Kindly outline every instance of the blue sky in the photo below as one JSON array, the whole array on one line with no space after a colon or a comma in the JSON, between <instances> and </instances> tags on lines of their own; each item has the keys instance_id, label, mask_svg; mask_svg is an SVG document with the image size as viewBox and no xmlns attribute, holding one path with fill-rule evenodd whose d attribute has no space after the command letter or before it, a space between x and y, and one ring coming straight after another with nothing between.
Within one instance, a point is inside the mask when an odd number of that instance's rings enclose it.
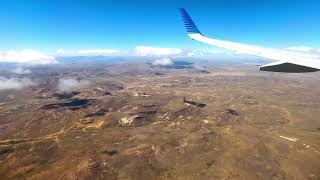
<instances>
[{"instance_id":1,"label":"blue sky","mask_svg":"<svg viewBox=\"0 0 320 180\"><path fill-rule=\"evenodd\" d=\"M300 45L320 47L320 1L296 0L237 0L205 1L159 0L151 1L133 0L129 1L113 0L96 1L64 0L2 0L0 6L0 51L28 48L43 51L54 51L60 48L72 50L85 49L129 49L139 45L163 47L194 48L207 48L207 46L190 40L187 36L176 8L185 7L193 18L202 33L210 37L227 40L273 47L286 47Z\"/></svg>"}]
</instances>

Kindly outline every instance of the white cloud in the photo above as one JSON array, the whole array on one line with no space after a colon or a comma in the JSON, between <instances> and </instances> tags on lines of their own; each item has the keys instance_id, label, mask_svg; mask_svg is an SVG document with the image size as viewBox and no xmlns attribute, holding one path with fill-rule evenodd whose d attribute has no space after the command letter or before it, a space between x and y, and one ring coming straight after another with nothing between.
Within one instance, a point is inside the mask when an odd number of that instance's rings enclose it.
<instances>
[{"instance_id":1,"label":"white cloud","mask_svg":"<svg viewBox=\"0 0 320 180\"><path fill-rule=\"evenodd\" d=\"M88 49L72 51L67 51L63 49L59 49L57 50L56 51L56 56L89 56L106 55L118 55L122 53L120 50L112 49Z\"/></svg>"},{"instance_id":2,"label":"white cloud","mask_svg":"<svg viewBox=\"0 0 320 180\"><path fill-rule=\"evenodd\" d=\"M95 49L73 50L70 51L59 48L61 49L56 50L55 55L58 56L86 56L107 55L121 55L126 56L131 55L146 56L167 57L186 56L194 57L199 56L207 56L224 53L222 52L216 51L208 49L202 50L204 49L194 49L172 48L160 47L146 46L137 46L130 51L123 51L115 49Z\"/></svg>"},{"instance_id":3,"label":"white cloud","mask_svg":"<svg viewBox=\"0 0 320 180\"><path fill-rule=\"evenodd\" d=\"M173 63L173 61L171 59L167 58L161 58L163 59L158 59L153 62L152 64L155 65L166 66L174 64Z\"/></svg>"},{"instance_id":4,"label":"white cloud","mask_svg":"<svg viewBox=\"0 0 320 180\"><path fill-rule=\"evenodd\" d=\"M35 85L35 83L29 79L25 78L20 79L14 78L6 78L0 77L0 90L5 90L18 89L22 89L22 88Z\"/></svg>"},{"instance_id":5,"label":"white cloud","mask_svg":"<svg viewBox=\"0 0 320 180\"><path fill-rule=\"evenodd\" d=\"M84 55L103 55L116 54L120 54L120 51L119 50L111 49L93 49L91 50L80 50L76 52L77 54Z\"/></svg>"},{"instance_id":6,"label":"white cloud","mask_svg":"<svg viewBox=\"0 0 320 180\"><path fill-rule=\"evenodd\" d=\"M227 52L219 51L209 50L193 49L188 49L190 50L185 50L185 54L188 56L192 57L201 56L207 56L219 54L224 54Z\"/></svg>"},{"instance_id":7,"label":"white cloud","mask_svg":"<svg viewBox=\"0 0 320 180\"><path fill-rule=\"evenodd\" d=\"M135 46L134 52L136 55L143 56L161 56L165 57L184 56L194 57L199 56L207 56L219 54L224 53L226 52L210 50L206 49L192 49L172 48L155 47L149 46L137 46L136 48Z\"/></svg>"},{"instance_id":8,"label":"white cloud","mask_svg":"<svg viewBox=\"0 0 320 180\"><path fill-rule=\"evenodd\" d=\"M28 69L24 69L23 67L18 67L16 68L11 70L12 73L19 74L30 74L31 72L32 71Z\"/></svg>"},{"instance_id":9,"label":"white cloud","mask_svg":"<svg viewBox=\"0 0 320 180\"><path fill-rule=\"evenodd\" d=\"M63 79L59 79L58 85L57 87L58 91L63 92L68 92L77 91L90 86L90 82L87 80L79 80L71 78L65 78Z\"/></svg>"},{"instance_id":10,"label":"white cloud","mask_svg":"<svg viewBox=\"0 0 320 180\"><path fill-rule=\"evenodd\" d=\"M135 54L142 56L174 56L183 54L184 51L182 49L176 48L163 48L147 46L138 46L134 48Z\"/></svg>"},{"instance_id":11,"label":"white cloud","mask_svg":"<svg viewBox=\"0 0 320 180\"><path fill-rule=\"evenodd\" d=\"M202 70L206 70L207 69L203 66L196 64L194 66L195 69L202 71Z\"/></svg>"},{"instance_id":12,"label":"white cloud","mask_svg":"<svg viewBox=\"0 0 320 180\"><path fill-rule=\"evenodd\" d=\"M311 52L320 53L320 49L307 46L292 46L285 49L292 50L306 52Z\"/></svg>"},{"instance_id":13,"label":"white cloud","mask_svg":"<svg viewBox=\"0 0 320 180\"><path fill-rule=\"evenodd\" d=\"M41 52L36 51L31 49L23 49L25 50L17 51L12 50L5 52L1 52L0 55L0 62L18 63L29 64L52 64L57 63L57 62L54 57Z\"/></svg>"},{"instance_id":14,"label":"white cloud","mask_svg":"<svg viewBox=\"0 0 320 180\"><path fill-rule=\"evenodd\" d=\"M292 46L285 49L300 51L305 51L303 52L309 51L315 49L310 47L304 46Z\"/></svg>"},{"instance_id":15,"label":"white cloud","mask_svg":"<svg viewBox=\"0 0 320 180\"><path fill-rule=\"evenodd\" d=\"M56 49L56 54L65 54L65 50L61 48L57 50Z\"/></svg>"}]
</instances>

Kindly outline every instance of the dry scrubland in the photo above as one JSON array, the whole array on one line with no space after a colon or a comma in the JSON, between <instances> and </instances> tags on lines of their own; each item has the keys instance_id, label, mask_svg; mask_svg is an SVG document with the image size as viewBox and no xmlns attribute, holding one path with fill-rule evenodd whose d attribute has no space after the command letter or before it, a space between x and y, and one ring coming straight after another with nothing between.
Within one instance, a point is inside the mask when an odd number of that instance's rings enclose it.
<instances>
[{"instance_id":1,"label":"dry scrubland","mask_svg":"<svg viewBox=\"0 0 320 180\"><path fill-rule=\"evenodd\" d=\"M219 66L212 63L205 63L206 70L200 70L187 63L176 67L158 67L145 63L79 66L73 68L33 69L33 73L27 76L37 81L37 85L16 91L0 91L0 179L269 179L320 179L320 73L290 74L259 72L255 65ZM56 88L58 81L61 77L78 78L89 80L91 85L74 92L57 92Z\"/></svg>"}]
</instances>

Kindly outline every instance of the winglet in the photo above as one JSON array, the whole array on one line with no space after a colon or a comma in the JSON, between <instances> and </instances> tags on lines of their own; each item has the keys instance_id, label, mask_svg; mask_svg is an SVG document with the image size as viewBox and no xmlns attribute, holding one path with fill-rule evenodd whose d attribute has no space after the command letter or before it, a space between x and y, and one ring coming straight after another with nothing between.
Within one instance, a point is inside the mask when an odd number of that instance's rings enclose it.
<instances>
[{"instance_id":1,"label":"winglet","mask_svg":"<svg viewBox=\"0 0 320 180\"><path fill-rule=\"evenodd\" d=\"M180 8L179 10L183 21L188 34L201 34L199 30L187 12L184 8Z\"/></svg>"}]
</instances>

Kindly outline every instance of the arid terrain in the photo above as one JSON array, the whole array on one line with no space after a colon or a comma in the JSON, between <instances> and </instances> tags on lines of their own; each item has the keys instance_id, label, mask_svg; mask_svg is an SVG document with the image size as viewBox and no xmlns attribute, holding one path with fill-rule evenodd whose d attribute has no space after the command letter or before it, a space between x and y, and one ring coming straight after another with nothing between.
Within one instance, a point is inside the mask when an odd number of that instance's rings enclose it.
<instances>
[{"instance_id":1,"label":"arid terrain","mask_svg":"<svg viewBox=\"0 0 320 180\"><path fill-rule=\"evenodd\" d=\"M133 62L111 63L98 62L90 64L75 64L32 67L32 73L23 76L36 82L31 86L16 90L0 90L0 179L156 179L316 179L320 179L320 73L293 74L265 72L259 71L256 64L244 64L232 65L202 61L196 65L190 62L176 61L173 65L162 67L143 62ZM61 78L70 78L84 81L86 85L79 89L62 91L57 89ZM17 78L22 75L9 74L5 76Z\"/></svg>"}]
</instances>

